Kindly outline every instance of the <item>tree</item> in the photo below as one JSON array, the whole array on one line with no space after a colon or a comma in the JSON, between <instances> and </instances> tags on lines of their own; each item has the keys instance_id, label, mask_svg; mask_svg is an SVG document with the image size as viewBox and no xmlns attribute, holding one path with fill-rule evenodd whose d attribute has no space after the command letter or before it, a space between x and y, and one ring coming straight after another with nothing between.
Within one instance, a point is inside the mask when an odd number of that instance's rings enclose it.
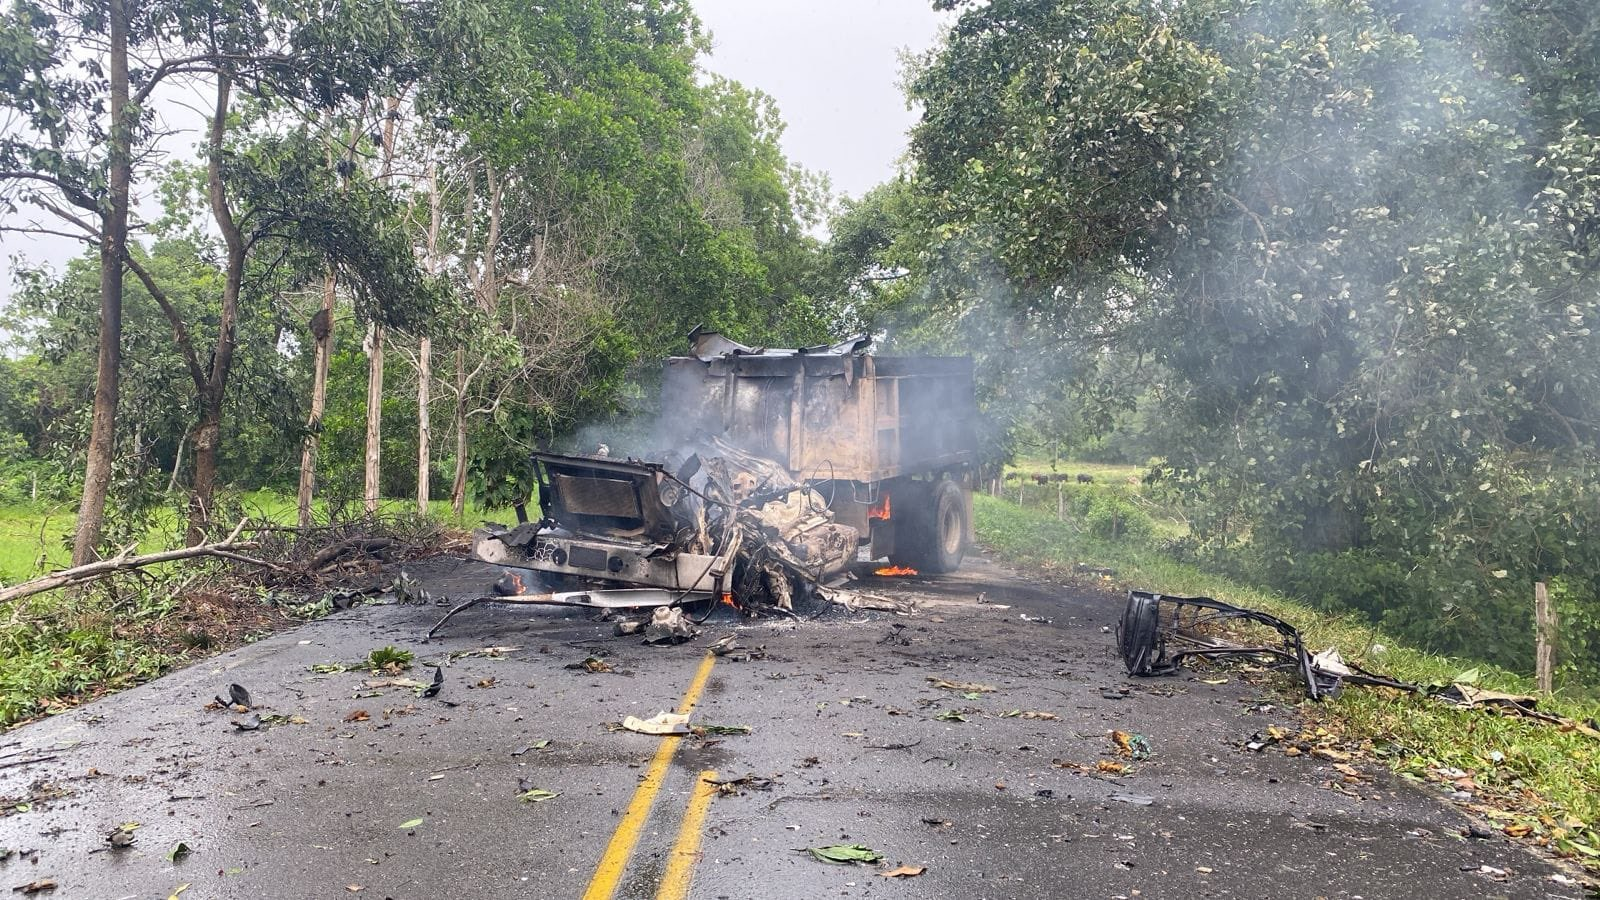
<instances>
[{"instance_id":1,"label":"tree","mask_svg":"<svg viewBox=\"0 0 1600 900\"><path fill-rule=\"evenodd\" d=\"M137 148L150 139L150 109L157 87L172 80L207 81L216 89L206 144L208 201L226 251L224 296L216 342L204 370L192 345L185 352L201 400L194 435L196 476L190 540L204 524L215 485L220 414L235 347L234 330L250 244L230 204L223 166L237 83L268 107L280 111L326 109L376 94L389 84L409 80L422 57L421 34L447 41L463 22L455 7L381 1L340 6L334 15L289 4L245 2L220 13L210 6L161 1L132 10L120 0L108 0L106 6L17 4L4 21L5 55L0 101L25 124L0 141L0 178L6 204L37 209L68 223L72 234L101 245L101 347L93 427L74 560L81 563L94 553L103 516L115 431L121 331L121 283L127 252L128 206ZM181 322L172 323L180 347L188 341ZM110 76L103 75L97 58L105 51ZM97 125L101 114L111 117L108 129ZM138 45L130 51L129 34L138 36ZM23 230L52 230L30 223Z\"/></svg>"},{"instance_id":2,"label":"tree","mask_svg":"<svg viewBox=\"0 0 1600 900\"><path fill-rule=\"evenodd\" d=\"M1005 321L1055 340L1081 371L1113 354L1152 359L1169 473L1217 503L1269 553L1383 552L1417 567L1418 603L1511 610L1517 583L1485 574L1564 570L1590 550L1552 551L1530 533L1460 526L1477 492L1512 491L1548 513L1582 504L1599 437L1590 322L1600 302L1594 283L1600 102L1582 85L1596 76L1597 11L1584 2L1368 3L1219 0L949 3L961 13L947 41L915 72L910 93L926 107L914 136L914 179L935 240L928 249L929 296L966 315L979 308L985 271ZM1483 640L1461 616L1453 640Z\"/></svg>"}]
</instances>

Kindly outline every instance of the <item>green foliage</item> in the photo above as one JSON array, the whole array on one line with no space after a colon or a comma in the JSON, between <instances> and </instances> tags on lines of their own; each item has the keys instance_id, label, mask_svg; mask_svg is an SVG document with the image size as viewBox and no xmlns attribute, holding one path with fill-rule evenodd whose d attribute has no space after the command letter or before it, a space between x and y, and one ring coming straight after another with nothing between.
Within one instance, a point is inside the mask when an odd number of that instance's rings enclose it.
<instances>
[{"instance_id":1,"label":"green foliage","mask_svg":"<svg viewBox=\"0 0 1600 900\"><path fill-rule=\"evenodd\" d=\"M1561 681L1587 685L1600 684L1600 598L1592 577L1570 575L1552 579L1549 585L1550 600L1558 618L1557 659Z\"/></svg>"},{"instance_id":2,"label":"green foliage","mask_svg":"<svg viewBox=\"0 0 1600 900\"><path fill-rule=\"evenodd\" d=\"M1123 539L1138 540L1148 537L1152 531L1151 519L1147 513L1117 492L1102 489L1092 494L1086 510L1082 513L1084 526L1089 534L1097 538L1109 540Z\"/></svg>"},{"instance_id":3,"label":"green foliage","mask_svg":"<svg viewBox=\"0 0 1600 900\"><path fill-rule=\"evenodd\" d=\"M1600 452L1600 369L1595 368L1600 208L1600 103L1591 89L1600 12L1579 0L1453 4L1288 0L997 0L947 4L960 14L946 41L913 70L909 93L926 111L913 137L916 230L928 236L910 309L977 348L988 401L1053 439L1107 430L1142 406L1143 445L1163 457L1159 474L1186 504L1196 538L1222 548L1248 542L1262 572L1312 594L1310 570L1332 579L1328 602L1366 610L1428 647L1484 648L1507 665L1529 665L1529 584L1536 578L1592 572L1600 541L1590 527Z\"/></svg>"},{"instance_id":4,"label":"green foliage","mask_svg":"<svg viewBox=\"0 0 1600 900\"><path fill-rule=\"evenodd\" d=\"M367 662L370 668L374 670L398 670L410 669L415 655L410 651L400 649L390 646L372 649L368 655Z\"/></svg>"},{"instance_id":5,"label":"green foliage","mask_svg":"<svg viewBox=\"0 0 1600 900\"><path fill-rule=\"evenodd\" d=\"M0 630L0 726L64 709L88 694L138 683L162 673L172 658L130 633L136 629L120 623L154 614L158 591L143 593L136 591L131 598L96 590L72 597L47 595L23 601L24 609Z\"/></svg>"}]
</instances>

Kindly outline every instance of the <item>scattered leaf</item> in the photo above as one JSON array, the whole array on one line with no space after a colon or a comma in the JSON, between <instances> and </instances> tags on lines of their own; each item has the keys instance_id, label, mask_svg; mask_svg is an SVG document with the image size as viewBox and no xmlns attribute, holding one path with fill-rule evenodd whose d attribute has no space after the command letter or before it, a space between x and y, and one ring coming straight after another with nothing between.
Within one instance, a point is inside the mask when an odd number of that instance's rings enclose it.
<instances>
[{"instance_id":1,"label":"scattered leaf","mask_svg":"<svg viewBox=\"0 0 1600 900\"><path fill-rule=\"evenodd\" d=\"M920 866L901 865L893 869L877 873L880 877L891 878L907 878L919 876L925 872L927 868Z\"/></svg>"},{"instance_id":2,"label":"scattered leaf","mask_svg":"<svg viewBox=\"0 0 1600 900\"><path fill-rule=\"evenodd\" d=\"M48 891L54 891L58 884L52 879L46 878L36 880L13 888L13 892L19 892L28 895Z\"/></svg>"},{"instance_id":3,"label":"scattered leaf","mask_svg":"<svg viewBox=\"0 0 1600 900\"><path fill-rule=\"evenodd\" d=\"M169 862L175 863L187 856L192 852L192 848L186 842L180 841L165 855Z\"/></svg>"},{"instance_id":4,"label":"scattered leaf","mask_svg":"<svg viewBox=\"0 0 1600 900\"><path fill-rule=\"evenodd\" d=\"M544 789L534 788L519 794L517 799L524 802L536 803L546 801L560 796L560 792L552 792Z\"/></svg>"},{"instance_id":5,"label":"scattered leaf","mask_svg":"<svg viewBox=\"0 0 1600 900\"><path fill-rule=\"evenodd\" d=\"M1148 739L1142 735L1115 729L1111 734L1112 741L1121 755L1137 760L1148 758L1151 749Z\"/></svg>"},{"instance_id":6,"label":"scattered leaf","mask_svg":"<svg viewBox=\"0 0 1600 900\"><path fill-rule=\"evenodd\" d=\"M876 863L882 860L882 855L871 848L863 845L854 844L852 845L833 845L821 847L805 848L806 852L811 853L817 860L837 864L866 863Z\"/></svg>"},{"instance_id":7,"label":"scattered leaf","mask_svg":"<svg viewBox=\"0 0 1600 900\"><path fill-rule=\"evenodd\" d=\"M344 717L343 721L347 723L360 722L369 721L371 717L368 711L362 709L358 709L351 712Z\"/></svg>"},{"instance_id":8,"label":"scattered leaf","mask_svg":"<svg viewBox=\"0 0 1600 900\"><path fill-rule=\"evenodd\" d=\"M935 716L935 720L954 722L967 722L966 718L956 710L946 710Z\"/></svg>"},{"instance_id":9,"label":"scattered leaf","mask_svg":"<svg viewBox=\"0 0 1600 900\"><path fill-rule=\"evenodd\" d=\"M399 825L398 828L402 830L407 830L416 828L422 825L426 821L422 818L415 818Z\"/></svg>"},{"instance_id":10,"label":"scattered leaf","mask_svg":"<svg viewBox=\"0 0 1600 900\"><path fill-rule=\"evenodd\" d=\"M926 680L935 687L962 693L985 693L998 691L996 687L977 683L955 682L929 675Z\"/></svg>"},{"instance_id":11,"label":"scattered leaf","mask_svg":"<svg viewBox=\"0 0 1600 900\"><path fill-rule=\"evenodd\" d=\"M396 674L411 667L414 657L413 652L390 646L386 646L369 651L367 662L371 669Z\"/></svg>"},{"instance_id":12,"label":"scattered leaf","mask_svg":"<svg viewBox=\"0 0 1600 900\"><path fill-rule=\"evenodd\" d=\"M702 726L692 726L690 731L698 736L711 735L750 735L753 730L751 726L745 725L717 725L710 724Z\"/></svg>"}]
</instances>

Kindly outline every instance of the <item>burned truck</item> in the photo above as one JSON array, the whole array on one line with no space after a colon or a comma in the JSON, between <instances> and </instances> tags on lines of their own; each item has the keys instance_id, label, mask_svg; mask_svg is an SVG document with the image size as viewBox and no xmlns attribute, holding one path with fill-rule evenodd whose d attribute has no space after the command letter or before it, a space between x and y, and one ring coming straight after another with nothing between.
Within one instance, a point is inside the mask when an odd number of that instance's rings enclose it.
<instances>
[{"instance_id":1,"label":"burned truck","mask_svg":"<svg viewBox=\"0 0 1600 900\"><path fill-rule=\"evenodd\" d=\"M544 602L605 607L684 606L696 611L718 601L791 610L796 599L847 579L857 559L887 560L900 572L946 573L958 567L972 539L972 489L977 461L976 412L970 358L873 356L870 337L856 337L831 346L796 349L754 348L698 328L691 336L692 353L666 360L655 445L667 449L635 458L541 452L532 455L542 518L510 528L492 527L477 536L474 555L507 568L497 589L505 602ZM529 581L571 589L529 592Z\"/></svg>"}]
</instances>

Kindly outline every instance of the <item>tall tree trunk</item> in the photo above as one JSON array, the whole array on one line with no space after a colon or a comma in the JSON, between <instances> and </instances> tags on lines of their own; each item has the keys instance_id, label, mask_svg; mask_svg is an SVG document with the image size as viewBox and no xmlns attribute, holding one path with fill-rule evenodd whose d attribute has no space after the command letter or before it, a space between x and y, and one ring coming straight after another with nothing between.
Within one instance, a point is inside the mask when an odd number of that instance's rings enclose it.
<instances>
[{"instance_id":1,"label":"tall tree trunk","mask_svg":"<svg viewBox=\"0 0 1600 900\"><path fill-rule=\"evenodd\" d=\"M432 344L430 335L424 333L419 339L418 362L418 385L417 392L418 414L417 502L419 515L425 516L429 513L431 468L431 358ZM430 276L436 276L439 267L438 238L441 222L441 200L438 189L437 161L432 161L429 168L430 214L425 261Z\"/></svg>"},{"instance_id":2,"label":"tall tree trunk","mask_svg":"<svg viewBox=\"0 0 1600 900\"><path fill-rule=\"evenodd\" d=\"M368 346L369 354L369 385L365 453L364 493L365 509L370 516L377 513L380 493L383 362L384 326L375 320L370 326ZM398 115L399 97L391 97L386 100L382 136L382 159L379 179L387 183L392 173L395 141L395 128Z\"/></svg>"},{"instance_id":3,"label":"tall tree trunk","mask_svg":"<svg viewBox=\"0 0 1600 900\"><path fill-rule=\"evenodd\" d=\"M188 544L194 546L203 542L212 511L217 480L223 407L235 349L239 299L243 281L246 247L242 234L230 210L221 171L224 138L231 95L231 75L220 71L217 76L217 97L208 139L208 192L214 220L223 237L226 249L224 286L216 339L205 384L199 395L199 421L194 430L195 472L189 513Z\"/></svg>"},{"instance_id":4,"label":"tall tree trunk","mask_svg":"<svg viewBox=\"0 0 1600 900\"><path fill-rule=\"evenodd\" d=\"M120 384L123 276L132 163L132 123L129 114L129 82L127 52L128 11L124 0L108 0L110 99L109 151L106 198L102 214L100 252L100 314L96 385L82 499L77 518L72 557L73 565L83 565L94 560L101 536L115 450L115 430Z\"/></svg>"},{"instance_id":5,"label":"tall tree trunk","mask_svg":"<svg viewBox=\"0 0 1600 900\"><path fill-rule=\"evenodd\" d=\"M430 405L431 399L431 337L424 335L419 339L418 362L418 387L417 391L418 417L417 501L419 515L425 516L429 513L431 465L431 432Z\"/></svg>"},{"instance_id":6,"label":"tall tree trunk","mask_svg":"<svg viewBox=\"0 0 1600 900\"><path fill-rule=\"evenodd\" d=\"M487 187L489 192L490 212L485 244L480 296L483 309L492 316L496 311L498 291L497 262L497 247L501 224L503 186L500 182L493 162L486 163Z\"/></svg>"},{"instance_id":7,"label":"tall tree trunk","mask_svg":"<svg viewBox=\"0 0 1600 900\"><path fill-rule=\"evenodd\" d=\"M384 329L381 323L373 322L369 327L367 346L369 359L364 482L364 498L366 513L377 514L380 496L381 435L381 411L383 395Z\"/></svg>"},{"instance_id":8,"label":"tall tree trunk","mask_svg":"<svg viewBox=\"0 0 1600 900\"><path fill-rule=\"evenodd\" d=\"M183 453L187 435L183 434L179 438L174 461L166 491L169 494L175 490L183 461Z\"/></svg>"},{"instance_id":9,"label":"tall tree trunk","mask_svg":"<svg viewBox=\"0 0 1600 900\"><path fill-rule=\"evenodd\" d=\"M333 309L336 294L334 274L330 266L325 272L324 287L321 307L311 320L310 329L314 339L314 365L311 401L306 433L303 442L297 501L299 525L304 529L313 525L312 504L314 495L316 466L326 405L327 385L332 343Z\"/></svg>"},{"instance_id":10,"label":"tall tree trunk","mask_svg":"<svg viewBox=\"0 0 1600 900\"><path fill-rule=\"evenodd\" d=\"M455 439L455 466L451 497L452 510L458 521L464 514L464 503L467 469L467 449L468 445L466 413L467 393L464 348L457 347L455 358L455 407L453 417L453 424Z\"/></svg>"}]
</instances>

